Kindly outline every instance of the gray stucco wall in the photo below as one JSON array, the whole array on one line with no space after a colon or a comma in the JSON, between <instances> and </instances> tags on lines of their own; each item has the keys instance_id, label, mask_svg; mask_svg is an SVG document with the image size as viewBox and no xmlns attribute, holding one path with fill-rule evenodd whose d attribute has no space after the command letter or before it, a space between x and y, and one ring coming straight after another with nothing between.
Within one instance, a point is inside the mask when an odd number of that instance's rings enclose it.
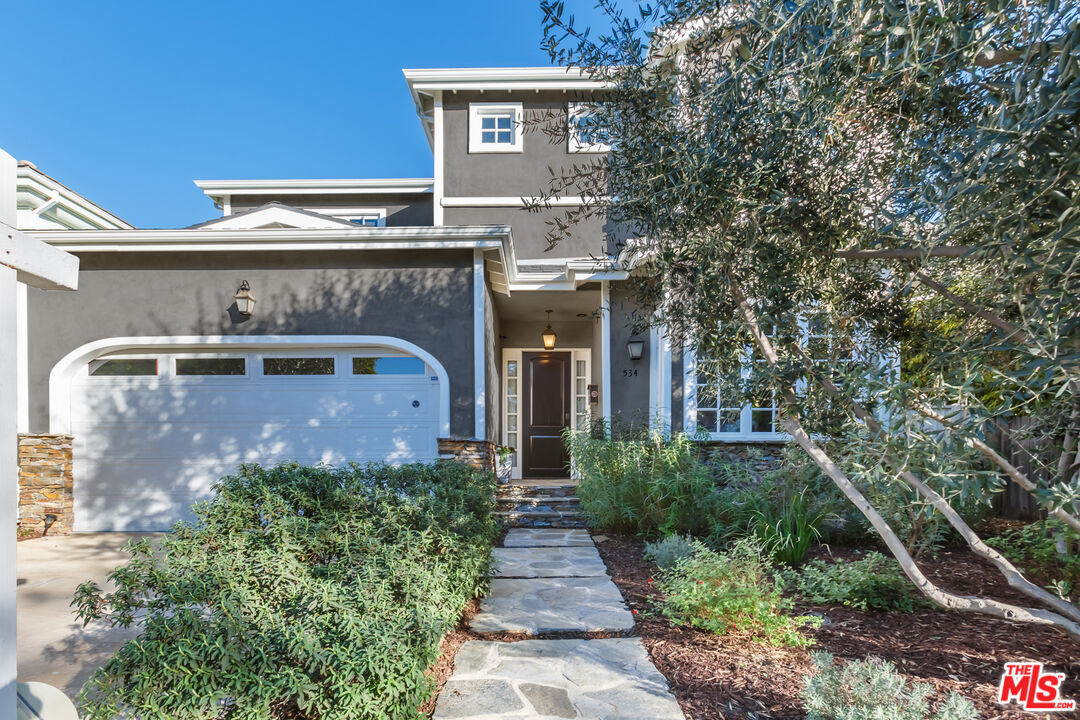
<instances>
[{"instance_id":1,"label":"gray stucco wall","mask_svg":"<svg viewBox=\"0 0 1080 720\"><path fill-rule=\"evenodd\" d=\"M462 196L533 196L538 194L549 177L548 168L563 168L598 156L591 153L569 153L565 139L556 141L541 129L545 127L561 133L565 131L567 103L582 100L577 94L555 92L495 92L464 92L443 95L443 109L445 152L444 193L447 197ZM524 116L523 151L515 153L491 153L469 154L468 131L469 103L522 103Z\"/></svg>"},{"instance_id":2,"label":"gray stucco wall","mask_svg":"<svg viewBox=\"0 0 1080 720\"><path fill-rule=\"evenodd\" d=\"M569 153L565 136L567 103L586 99L578 94L555 92L461 93L444 95L443 111L445 148L443 193L447 197L534 197L543 193L551 176L549 169L560 172L602 157L591 153ZM549 252L545 252L546 219L565 214L566 208L554 208L537 213L528 213L518 207L500 208L446 207L443 212L446 225L498 223L512 225L518 259L531 259L550 257L585 257L603 254L606 250L603 240L604 221L593 220L574 230L573 235ZM470 154L468 145L469 103L522 102L524 118L523 151L519 153L492 153ZM545 127L561 133L557 140L543 131ZM581 195L580 191L568 190L565 195Z\"/></svg>"},{"instance_id":3,"label":"gray stucco wall","mask_svg":"<svg viewBox=\"0 0 1080 720\"><path fill-rule=\"evenodd\" d=\"M451 433L465 438L473 435L472 251L398 252L361 251L330 253L275 252L82 254L78 291L71 293L45 292L31 288L28 293L30 432L48 432L48 376L53 367L65 354L91 341L121 336L327 334L388 335L408 340L431 353L444 365L450 377ZM239 323L228 312L238 285L246 278L257 298L255 315Z\"/></svg>"},{"instance_id":4,"label":"gray stucco wall","mask_svg":"<svg viewBox=\"0 0 1080 720\"><path fill-rule=\"evenodd\" d=\"M277 202L294 207L330 214L334 208L361 208L382 209L386 210L386 226L429 226L433 224L433 195L429 194L383 195L368 194L356 195L288 195L246 196L234 198L232 202L232 213L236 213L261 206L270 202Z\"/></svg>"},{"instance_id":5,"label":"gray stucco wall","mask_svg":"<svg viewBox=\"0 0 1080 720\"><path fill-rule=\"evenodd\" d=\"M549 251L546 236L549 229L547 222L553 214L562 213L566 208L556 208L540 213L531 213L519 207L485 208L444 208L444 224L449 225L479 225L502 224L511 226L517 260L538 260L571 257L603 257L608 249L605 237L605 223L598 219L590 219L574 226L567 237L562 237L557 245Z\"/></svg>"},{"instance_id":6,"label":"gray stucco wall","mask_svg":"<svg viewBox=\"0 0 1080 720\"><path fill-rule=\"evenodd\" d=\"M634 333L631 328L637 312L626 291L618 285L612 284L610 292L611 314L611 355L612 421L618 423L648 424L653 420L649 416L650 355L653 351L649 332ZM642 358L633 362L629 359L627 343L632 337L644 341Z\"/></svg>"}]
</instances>

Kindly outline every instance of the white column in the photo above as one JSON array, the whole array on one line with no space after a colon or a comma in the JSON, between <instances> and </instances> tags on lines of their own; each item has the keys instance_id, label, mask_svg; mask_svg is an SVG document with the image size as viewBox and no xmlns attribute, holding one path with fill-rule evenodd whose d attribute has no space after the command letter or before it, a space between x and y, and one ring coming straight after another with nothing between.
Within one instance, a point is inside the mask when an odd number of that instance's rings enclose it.
<instances>
[{"instance_id":1,"label":"white column","mask_svg":"<svg viewBox=\"0 0 1080 720\"><path fill-rule=\"evenodd\" d=\"M609 281L601 280L601 331L602 339L601 343L602 391L601 403L603 416L610 424L612 411L611 398L611 314Z\"/></svg>"},{"instance_id":2,"label":"white column","mask_svg":"<svg viewBox=\"0 0 1080 720\"><path fill-rule=\"evenodd\" d=\"M473 335L474 351L474 437L487 440L486 425L486 384L485 361L485 324L484 259L482 250L474 248L473 271L473 291L474 331Z\"/></svg>"},{"instance_id":3,"label":"white column","mask_svg":"<svg viewBox=\"0 0 1080 720\"><path fill-rule=\"evenodd\" d=\"M18 282L16 289L16 316L17 332L16 341L18 386L17 391L17 433L29 433L29 372L28 335L28 299L27 286Z\"/></svg>"},{"instance_id":4,"label":"white column","mask_svg":"<svg viewBox=\"0 0 1080 720\"><path fill-rule=\"evenodd\" d=\"M433 124L432 131L433 143L433 225L438 226L444 225L444 216L442 202L444 195L444 171L445 147L443 117L443 104L442 91L436 91L433 98Z\"/></svg>"},{"instance_id":5,"label":"white column","mask_svg":"<svg viewBox=\"0 0 1080 720\"><path fill-rule=\"evenodd\" d=\"M672 360L670 342L665 328L661 326L652 326L650 330L650 424L660 425L657 429L665 433L671 430L671 401L672 395L671 364Z\"/></svg>"},{"instance_id":6,"label":"white column","mask_svg":"<svg viewBox=\"0 0 1080 720\"><path fill-rule=\"evenodd\" d=\"M17 409L15 404L8 401L0 404L0 526L3 530L0 534L0 718L14 718L16 705L15 685L17 674L16 631L16 533L18 497L17 434ZM17 287L16 270L0 265L0 397L11 398L16 395L18 382L17 367L18 361L14 345L7 345L5 340L16 337L17 328L16 317ZM0 223L0 232L7 228Z\"/></svg>"}]
</instances>

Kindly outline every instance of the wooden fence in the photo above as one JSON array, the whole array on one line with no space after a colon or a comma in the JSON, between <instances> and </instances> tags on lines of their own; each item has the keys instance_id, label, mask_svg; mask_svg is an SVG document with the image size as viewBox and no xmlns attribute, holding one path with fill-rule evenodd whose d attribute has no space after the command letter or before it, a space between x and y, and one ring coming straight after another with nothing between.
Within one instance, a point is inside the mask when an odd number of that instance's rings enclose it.
<instances>
[{"instance_id":1,"label":"wooden fence","mask_svg":"<svg viewBox=\"0 0 1080 720\"><path fill-rule=\"evenodd\" d=\"M1051 479L1046 464L1054 462L1052 458L1045 457L1046 440L1038 431L1038 419L1030 417L1011 418L1006 424L997 424L993 430L987 432L987 442L1019 470L1034 482L1043 485ZM1002 517L1026 520L1038 520L1042 514L1034 498L1023 488L1010 480L995 501L995 509Z\"/></svg>"}]
</instances>

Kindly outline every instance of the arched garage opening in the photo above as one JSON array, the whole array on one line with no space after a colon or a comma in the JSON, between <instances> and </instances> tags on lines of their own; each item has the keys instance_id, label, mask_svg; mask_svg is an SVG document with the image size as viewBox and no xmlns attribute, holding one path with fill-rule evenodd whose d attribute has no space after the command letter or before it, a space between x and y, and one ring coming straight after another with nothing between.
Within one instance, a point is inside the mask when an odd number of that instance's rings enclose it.
<instances>
[{"instance_id":1,"label":"arched garage opening","mask_svg":"<svg viewBox=\"0 0 1080 720\"><path fill-rule=\"evenodd\" d=\"M158 531L189 515L190 504L208 497L214 481L246 462L272 464L288 460L309 464L383 461L397 464L437 458L437 437L449 435L449 380L443 366L429 353L407 341L383 336L277 336L253 337L114 338L89 344L67 355L50 375L50 430L73 434L74 524L75 531Z\"/></svg>"}]
</instances>

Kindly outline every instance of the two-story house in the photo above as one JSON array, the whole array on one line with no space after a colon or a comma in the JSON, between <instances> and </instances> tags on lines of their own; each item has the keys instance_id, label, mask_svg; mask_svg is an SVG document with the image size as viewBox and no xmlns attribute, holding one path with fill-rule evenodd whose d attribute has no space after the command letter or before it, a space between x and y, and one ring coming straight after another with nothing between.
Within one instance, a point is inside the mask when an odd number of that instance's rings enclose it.
<instances>
[{"instance_id":1,"label":"two-story house","mask_svg":"<svg viewBox=\"0 0 1080 720\"><path fill-rule=\"evenodd\" d=\"M514 477L567 477L562 431L597 417L634 417L690 430L703 426L719 439L777 439L771 408L710 408L698 403L692 354L670 346L661 332L631 335L632 306L625 288L629 272L609 250L601 222L581 228L548 252L547 220L583 199L560 196L544 212L525 212L522 199L540 194L552 169L568 166L606 148L579 135L572 121L588 102L602 100L601 84L564 68L405 70L405 78L434 159L432 178L415 179L196 181L222 216L188 228L141 230L117 222L90 229L32 229L32 234L81 258L78 292L62 294L29 289L25 302L23 444L70 442L74 530L159 530L185 515L191 503L207 496L213 481L242 463L431 460L469 443L496 443L514 448ZM564 143L528 129L532 118L562 118L569 130Z\"/></svg>"}]
</instances>

